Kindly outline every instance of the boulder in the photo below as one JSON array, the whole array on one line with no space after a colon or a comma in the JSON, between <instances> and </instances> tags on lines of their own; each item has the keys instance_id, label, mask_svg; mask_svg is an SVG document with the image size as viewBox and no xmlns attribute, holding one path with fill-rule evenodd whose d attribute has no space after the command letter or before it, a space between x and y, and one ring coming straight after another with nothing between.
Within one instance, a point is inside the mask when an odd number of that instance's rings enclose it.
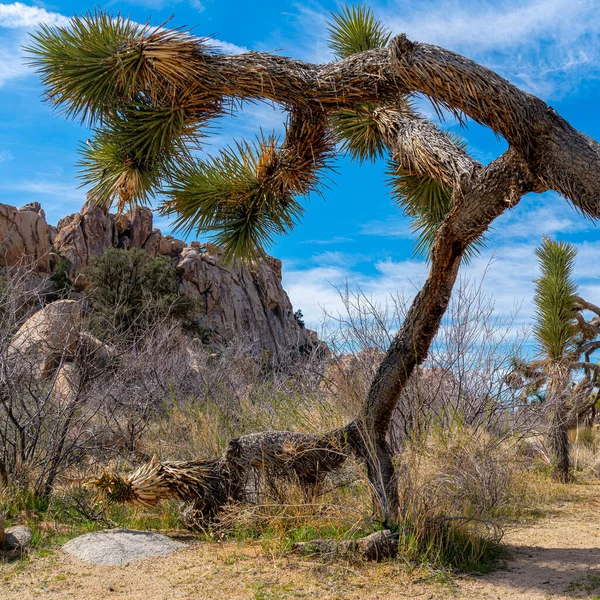
<instances>
[{"instance_id":1,"label":"boulder","mask_svg":"<svg viewBox=\"0 0 600 600\"><path fill-rule=\"evenodd\" d=\"M396 557L398 549L398 537L389 530L382 530L359 539L346 540L332 539L317 539L307 542L297 542L292 545L293 551L305 554L323 554L343 556L359 556L362 560L379 562L386 559Z\"/></svg>"},{"instance_id":2,"label":"boulder","mask_svg":"<svg viewBox=\"0 0 600 600\"><path fill-rule=\"evenodd\" d=\"M32 532L27 526L14 526L12 527L6 528L5 533L3 546L5 551L17 551L22 553L30 547L32 542Z\"/></svg>"},{"instance_id":3,"label":"boulder","mask_svg":"<svg viewBox=\"0 0 600 600\"><path fill-rule=\"evenodd\" d=\"M44 215L38 203L25 206L18 210L14 207L0 203L0 265L19 266L32 267L37 273L50 273L50 268L48 238L48 230Z\"/></svg>"},{"instance_id":4,"label":"boulder","mask_svg":"<svg viewBox=\"0 0 600 600\"><path fill-rule=\"evenodd\" d=\"M143 246L142 245L143 249L147 251L149 255L153 256L157 256L159 253L162 236L161 232L157 229L153 229Z\"/></svg>"},{"instance_id":5,"label":"boulder","mask_svg":"<svg viewBox=\"0 0 600 600\"><path fill-rule=\"evenodd\" d=\"M79 382L79 375L78 370L75 364L70 361L61 365L56 374L53 390L53 397L59 407L60 406L68 403L76 398Z\"/></svg>"},{"instance_id":6,"label":"boulder","mask_svg":"<svg viewBox=\"0 0 600 600\"><path fill-rule=\"evenodd\" d=\"M130 240L131 247L138 248L142 248L145 243L152 232L153 218L152 212L149 208L137 206L132 208L128 215L130 223L129 229L127 234Z\"/></svg>"},{"instance_id":7,"label":"boulder","mask_svg":"<svg viewBox=\"0 0 600 600\"><path fill-rule=\"evenodd\" d=\"M81 318L80 304L74 300L60 300L47 305L27 319L19 329L12 340L8 352L9 359L21 361L24 368L32 368L39 369L39 376L44 377L48 376L61 361L68 361L74 358L77 345Z\"/></svg>"},{"instance_id":8,"label":"boulder","mask_svg":"<svg viewBox=\"0 0 600 600\"><path fill-rule=\"evenodd\" d=\"M179 255L185 247L185 243L180 240L178 240L169 235L165 235L160 239L159 246L159 254L171 257L175 257Z\"/></svg>"},{"instance_id":9,"label":"boulder","mask_svg":"<svg viewBox=\"0 0 600 600\"><path fill-rule=\"evenodd\" d=\"M83 353L86 356L93 358L94 362L106 365L116 358L118 354L116 348L109 344L103 342L88 332L81 332L79 335L79 351Z\"/></svg>"},{"instance_id":10,"label":"boulder","mask_svg":"<svg viewBox=\"0 0 600 600\"><path fill-rule=\"evenodd\" d=\"M151 557L166 556L187 546L161 534L123 529L114 529L105 531L86 534L73 539L68 542L63 546L63 550L67 553L89 563L105 565L121 565Z\"/></svg>"}]
</instances>

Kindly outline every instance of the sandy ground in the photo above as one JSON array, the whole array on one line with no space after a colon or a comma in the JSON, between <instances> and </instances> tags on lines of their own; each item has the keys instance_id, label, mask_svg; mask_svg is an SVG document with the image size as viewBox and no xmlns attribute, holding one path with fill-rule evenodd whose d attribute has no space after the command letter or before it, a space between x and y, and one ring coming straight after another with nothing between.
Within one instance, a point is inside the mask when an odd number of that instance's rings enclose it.
<instances>
[{"instance_id":1,"label":"sandy ground","mask_svg":"<svg viewBox=\"0 0 600 600\"><path fill-rule=\"evenodd\" d=\"M441 599L451 598L479 600L492 599L524 599L528 600L586 598L600 600L600 486L588 486L585 491L586 499L557 506L548 516L506 532L505 540L511 555L506 568L484 575L459 577L451 579L409 569L401 560L379 565L372 564L361 566L328 565L271 553L260 544L222 543L192 543L184 550L174 555L119 567L92 566L78 561L58 551L48 556L35 556L27 563L0 565L0 599L25 600L35 598L93 600L108 598L121 600L222 599L242 599L269 600L293 598L346 599L385 599L408 598Z\"/></svg>"}]
</instances>

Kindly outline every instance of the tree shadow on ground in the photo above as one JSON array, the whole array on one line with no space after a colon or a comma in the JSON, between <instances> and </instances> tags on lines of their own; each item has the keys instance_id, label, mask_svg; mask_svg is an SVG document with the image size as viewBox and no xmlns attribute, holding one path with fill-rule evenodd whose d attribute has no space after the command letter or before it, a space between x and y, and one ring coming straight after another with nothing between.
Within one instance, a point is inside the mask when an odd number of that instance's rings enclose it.
<instances>
[{"instance_id":1,"label":"tree shadow on ground","mask_svg":"<svg viewBox=\"0 0 600 600\"><path fill-rule=\"evenodd\" d=\"M600 547L592 548L550 548L534 546L515 546L507 545L507 550L510 556L506 569L500 569L482 577L489 583L508 588L513 588L515 592L521 592L524 598L545 597L552 595L560 595L570 598L600 598Z\"/></svg>"}]
</instances>

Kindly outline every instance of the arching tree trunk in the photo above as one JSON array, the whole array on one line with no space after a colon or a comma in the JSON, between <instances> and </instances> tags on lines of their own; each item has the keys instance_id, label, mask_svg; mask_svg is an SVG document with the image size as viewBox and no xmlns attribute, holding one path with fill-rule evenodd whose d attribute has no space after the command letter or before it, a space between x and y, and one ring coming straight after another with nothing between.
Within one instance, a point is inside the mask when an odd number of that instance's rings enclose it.
<instances>
[{"instance_id":1,"label":"arching tree trunk","mask_svg":"<svg viewBox=\"0 0 600 600\"><path fill-rule=\"evenodd\" d=\"M402 326L393 340L373 381L361 415L353 425L361 434L360 439L366 440L362 454L368 465L369 477L383 522L388 523L396 519L398 507L397 482L392 458L386 439L392 415L402 391L415 368L424 361L449 303L462 257L469 244L483 233L497 216L517 203L522 195L533 188L533 179L525 163L510 150L486 167L475 169L464 186L455 196L453 209L439 230L432 250L430 271L426 282L413 301Z\"/></svg>"}]
</instances>

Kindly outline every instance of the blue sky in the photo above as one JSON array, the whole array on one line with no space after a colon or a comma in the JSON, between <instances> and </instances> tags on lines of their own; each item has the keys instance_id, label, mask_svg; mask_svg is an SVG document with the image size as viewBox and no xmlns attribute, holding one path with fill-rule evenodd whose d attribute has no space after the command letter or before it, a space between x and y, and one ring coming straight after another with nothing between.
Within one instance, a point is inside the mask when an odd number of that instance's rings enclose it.
<instances>
[{"instance_id":1,"label":"blue sky","mask_svg":"<svg viewBox=\"0 0 600 600\"><path fill-rule=\"evenodd\" d=\"M600 0L537 0L526 2L499 0L451 0L377 1L370 4L378 17L396 33L404 32L413 40L437 44L462 53L498 71L520 87L543 98L577 128L600 140L600 122L597 117L600 94ZM412 238L408 223L394 206L385 185L385 164L357 166L341 156L323 199L316 197L308 199L304 220L291 235L280 238L270 252L284 261L284 285L295 307L302 310L310 326L319 323L323 308L334 313L341 305L335 287L347 280L381 303L395 291L411 297L425 279L427 268L423 261L412 258ZM40 99L41 89L36 76L25 63L20 49L40 21L63 25L71 15L95 8L96 3L60 1L56 2L0 3L0 202L18 206L34 200L41 202L51 223L81 207L86 191L78 188L76 167L78 143L88 138L85 128L54 115ZM516 209L502 216L495 224L484 253L461 270L464 276L480 279L487 270L484 288L494 298L498 312L507 314L520 305L519 323L531 321L533 285L537 272L533 251L543 235L574 242L578 248L577 276L584 297L600 304L600 236L597 228L574 211L554 193L527 196ZM174 14L173 25L196 26L197 35L212 35L225 51L268 50L314 62L325 62L331 58L326 42L326 21L337 2L185 0L139 0L127 2L114 1L102 4L102 8L127 15L137 21L159 23ZM222 119L204 151L211 153L236 138L250 136L262 129L281 131L284 117L276 107L256 104L235 117ZM476 159L488 163L505 149L505 144L486 129L472 124L460 131ZM431 106L424 100L418 102L422 113L435 118ZM449 119L442 126L458 131L458 124ZM170 224L157 218L157 224L166 232Z\"/></svg>"}]
</instances>

